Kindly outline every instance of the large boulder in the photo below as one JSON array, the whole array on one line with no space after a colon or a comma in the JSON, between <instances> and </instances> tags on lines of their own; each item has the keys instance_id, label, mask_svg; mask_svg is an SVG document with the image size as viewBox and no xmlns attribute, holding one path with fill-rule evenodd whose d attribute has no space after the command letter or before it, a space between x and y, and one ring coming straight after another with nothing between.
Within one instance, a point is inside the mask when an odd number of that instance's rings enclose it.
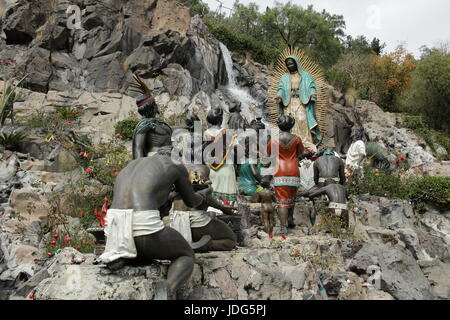
<instances>
[{"instance_id":1,"label":"large boulder","mask_svg":"<svg viewBox=\"0 0 450 320\"><path fill-rule=\"evenodd\" d=\"M402 300L422 300L437 299L427 279L424 275L418 264L409 251L398 245L393 245L378 243L366 243L351 261L350 269L359 274L365 274L370 266L377 265L381 268L381 289L388 292L397 299Z\"/></svg>"}]
</instances>

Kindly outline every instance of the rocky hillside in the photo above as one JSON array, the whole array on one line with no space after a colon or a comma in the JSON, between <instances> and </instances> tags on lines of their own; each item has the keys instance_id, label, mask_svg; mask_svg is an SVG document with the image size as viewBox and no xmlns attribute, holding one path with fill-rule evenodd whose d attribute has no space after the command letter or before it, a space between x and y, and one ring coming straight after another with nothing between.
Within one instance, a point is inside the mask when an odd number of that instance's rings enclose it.
<instances>
[{"instance_id":1,"label":"rocky hillside","mask_svg":"<svg viewBox=\"0 0 450 320\"><path fill-rule=\"evenodd\" d=\"M157 102L165 118L181 121L190 110L204 120L209 107L220 106L227 110L232 101L243 97L247 99L245 114L251 120L267 96L269 68L232 55L231 68L227 63L229 56L198 17L191 17L188 9L171 0L152 0L130 1L120 0L60 2L54 9L48 0L1 0L0 78L4 81L26 76L14 105L14 122L7 119L1 133L22 132L26 135L11 152L1 147L0 172L0 299L88 299L154 299L153 282L165 274L167 265L160 263L145 267L128 267L116 273L109 273L101 266L93 264L94 257L84 245L90 238L81 238L89 213L85 207L74 208L69 205L72 195L78 192L101 199L113 182L113 174L129 153L131 141L116 138L114 126L120 121L135 116L135 98L127 88L133 72L139 72L157 94ZM409 202L364 194L352 198L351 228L332 232L313 227L309 219L313 210L311 202L301 199L296 211L297 227L287 239L270 239L252 223L243 223L245 240L236 251L228 253L197 254L194 274L178 296L183 299L450 299L450 212L428 205L420 212ZM422 138L403 126L400 116L384 112L371 101L355 101L331 88L327 133L323 144L344 155L349 146L351 133L363 126L369 141L379 143L386 161L393 163L400 157L408 158L410 174L418 176L450 176L450 162L437 162L436 154ZM60 251L52 250L53 230L63 235L67 230L79 237L81 250L76 250L75 244ZM72 3L81 9L81 29L68 29L66 9ZM382 271L381 287L377 289L367 284L371 265L378 265ZM111 148L87 162L83 155L105 144ZM124 147L125 154L118 152L109 145ZM86 172L87 168L98 168L101 174ZM438 147L437 154L446 152Z\"/></svg>"}]
</instances>

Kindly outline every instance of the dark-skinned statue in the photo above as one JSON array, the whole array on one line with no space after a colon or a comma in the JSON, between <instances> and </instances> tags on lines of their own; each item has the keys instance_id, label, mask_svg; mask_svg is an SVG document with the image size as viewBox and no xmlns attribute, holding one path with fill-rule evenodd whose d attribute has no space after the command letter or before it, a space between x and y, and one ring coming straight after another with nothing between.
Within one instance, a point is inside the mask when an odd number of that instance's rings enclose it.
<instances>
[{"instance_id":1,"label":"dark-skinned statue","mask_svg":"<svg viewBox=\"0 0 450 320\"><path fill-rule=\"evenodd\" d=\"M261 221L264 227L264 231L268 234L272 234L273 226L272 222L274 211L273 204L272 204L275 199L273 192L270 185L271 180L271 176L264 176L261 181L262 190L258 190L252 197L252 201L256 203L261 203L260 216Z\"/></svg>"},{"instance_id":2,"label":"dark-skinned statue","mask_svg":"<svg viewBox=\"0 0 450 320\"><path fill-rule=\"evenodd\" d=\"M193 209L188 207L177 193L174 197L173 211L170 215L172 221L178 218L183 218L179 215L185 215L189 218L183 221L187 222L182 227L184 230L188 224L190 227L190 236L193 243L192 246L195 252L218 251L229 251L236 247L236 236L229 226L219 219L211 217L207 212L208 207L212 207L221 210L223 213L233 215L234 211L230 208L224 206L214 198L210 196L207 197L207 202L201 207ZM209 177L209 168L205 165L200 164L196 165L186 165L189 171L190 179L195 189L200 189L210 184Z\"/></svg>"},{"instance_id":3,"label":"dark-skinned statue","mask_svg":"<svg viewBox=\"0 0 450 320\"><path fill-rule=\"evenodd\" d=\"M343 224L344 227L348 227L348 216L346 190L344 186L338 183L332 179L326 179L323 186L317 190L313 191L309 194L310 199L323 195L327 195L329 202L328 209L328 213L341 217L344 223Z\"/></svg>"},{"instance_id":4,"label":"dark-skinned statue","mask_svg":"<svg viewBox=\"0 0 450 320\"><path fill-rule=\"evenodd\" d=\"M228 128L230 129L239 130L244 130L248 128L249 126L247 121L241 114L241 108L242 104L239 102L237 102L229 109L230 115L228 122Z\"/></svg>"},{"instance_id":5,"label":"dark-skinned statue","mask_svg":"<svg viewBox=\"0 0 450 320\"><path fill-rule=\"evenodd\" d=\"M345 166L343 160L336 156L333 150L327 149L314 163L314 181L317 187L321 187L326 179L333 179L338 183L344 185L346 181L345 174Z\"/></svg>"},{"instance_id":6,"label":"dark-skinned statue","mask_svg":"<svg viewBox=\"0 0 450 320\"><path fill-rule=\"evenodd\" d=\"M115 181L113 202L106 216L106 227L105 232L107 239L105 252L100 256L100 260L113 270L119 269L128 262L137 262L143 264L150 264L155 260L170 260L171 264L168 269L167 280L159 282L157 286L157 299L172 298L176 291L188 278L192 272L193 268L194 251L180 233L169 227L164 226L162 218L168 214L172 203L168 201L170 193L173 187L187 206L194 208L203 208L207 201L207 194L212 192L210 187L196 193L189 179L188 171L183 164L176 164L171 160L172 146L161 147L155 154L148 157L139 158L129 163L120 173Z\"/></svg>"},{"instance_id":7,"label":"dark-skinned statue","mask_svg":"<svg viewBox=\"0 0 450 320\"><path fill-rule=\"evenodd\" d=\"M293 222L293 214L298 188L300 184L300 175L298 163L301 156L304 150L302 140L299 136L295 135L290 132L296 123L294 117L282 115L279 118L277 123L280 130L279 138L268 143L267 150L269 155L276 151L271 148L278 148L278 158L276 159L278 169L274 176L274 184L278 215L281 223L280 235L287 235L287 228L295 226Z\"/></svg>"},{"instance_id":8,"label":"dark-skinned statue","mask_svg":"<svg viewBox=\"0 0 450 320\"><path fill-rule=\"evenodd\" d=\"M279 115L292 115L297 122L291 132L302 139L305 148L314 152L318 151L316 146L321 139L321 137L315 112L315 106L317 99L317 91L315 82L313 76L308 72L302 69L298 57L294 56L288 56L285 61L286 72L281 78L278 85L276 98L276 102L279 106Z\"/></svg>"},{"instance_id":9,"label":"dark-skinned statue","mask_svg":"<svg viewBox=\"0 0 450 320\"><path fill-rule=\"evenodd\" d=\"M154 96L152 96L151 92L142 79L135 75L134 78L136 82L130 85L143 94L137 98L136 102L138 109L138 113L143 117L139 122L136 127L133 134L133 143L132 147L133 159L144 157L157 152L160 146L166 146L171 144L172 128L167 123L162 120L157 118L157 114L159 113L157 104L156 104Z\"/></svg>"}]
</instances>

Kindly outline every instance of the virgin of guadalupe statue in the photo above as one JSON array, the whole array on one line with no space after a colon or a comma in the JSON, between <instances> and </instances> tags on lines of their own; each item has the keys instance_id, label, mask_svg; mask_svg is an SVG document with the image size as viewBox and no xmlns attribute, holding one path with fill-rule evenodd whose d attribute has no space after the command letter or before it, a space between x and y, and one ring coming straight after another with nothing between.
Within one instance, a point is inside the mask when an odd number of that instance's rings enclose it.
<instances>
[{"instance_id":1,"label":"virgin of guadalupe statue","mask_svg":"<svg viewBox=\"0 0 450 320\"><path fill-rule=\"evenodd\" d=\"M317 147L320 143L324 134L324 123L325 104L328 100L326 91L324 85L324 77L319 67L300 50L287 48L282 54L279 59L272 78L272 89L271 93L272 98L269 104L269 113L274 124L280 115L292 116L295 120L295 125L291 132L302 139L305 149L309 149L312 152L317 152Z\"/></svg>"}]
</instances>

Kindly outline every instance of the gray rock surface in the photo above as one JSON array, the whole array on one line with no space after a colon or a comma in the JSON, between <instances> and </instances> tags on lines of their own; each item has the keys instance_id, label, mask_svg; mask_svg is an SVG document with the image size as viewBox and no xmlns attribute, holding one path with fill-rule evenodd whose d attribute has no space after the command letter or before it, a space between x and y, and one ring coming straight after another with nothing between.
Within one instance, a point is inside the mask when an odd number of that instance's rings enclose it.
<instances>
[{"instance_id":1,"label":"gray rock surface","mask_svg":"<svg viewBox=\"0 0 450 320\"><path fill-rule=\"evenodd\" d=\"M417 262L410 253L400 246L377 243L366 243L352 260L350 269L358 273L366 273L369 266L378 265L381 269L381 280L382 290L386 291L397 299L406 300L422 300L437 299L427 279L424 275Z\"/></svg>"}]
</instances>

